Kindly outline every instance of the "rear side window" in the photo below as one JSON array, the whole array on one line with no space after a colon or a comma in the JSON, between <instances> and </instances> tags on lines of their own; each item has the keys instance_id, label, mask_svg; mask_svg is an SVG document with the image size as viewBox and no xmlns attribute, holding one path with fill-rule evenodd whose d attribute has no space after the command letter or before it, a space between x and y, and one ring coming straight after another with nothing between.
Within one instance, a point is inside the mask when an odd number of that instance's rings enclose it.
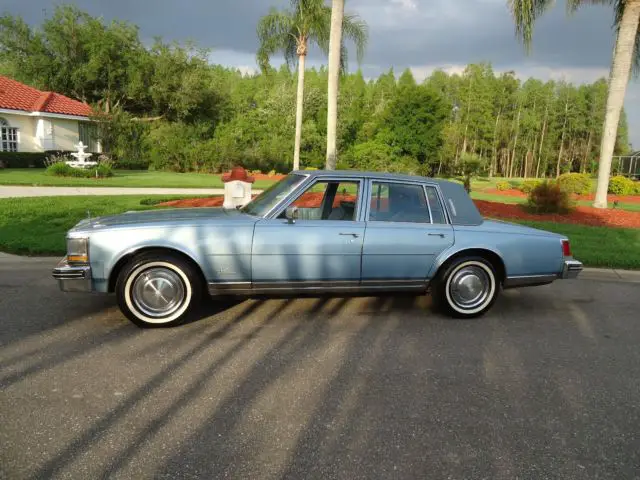
<instances>
[{"instance_id":1,"label":"rear side window","mask_svg":"<svg viewBox=\"0 0 640 480\"><path fill-rule=\"evenodd\" d=\"M432 186L426 186L427 197L428 199L434 224L447 224L445 213L438 194L436 188Z\"/></svg>"},{"instance_id":2,"label":"rear side window","mask_svg":"<svg viewBox=\"0 0 640 480\"><path fill-rule=\"evenodd\" d=\"M404 184L396 183L373 182L372 187L371 204L370 208L369 221L386 222L427 223L431 223L429 209L427 204L423 187L419 185Z\"/></svg>"}]
</instances>

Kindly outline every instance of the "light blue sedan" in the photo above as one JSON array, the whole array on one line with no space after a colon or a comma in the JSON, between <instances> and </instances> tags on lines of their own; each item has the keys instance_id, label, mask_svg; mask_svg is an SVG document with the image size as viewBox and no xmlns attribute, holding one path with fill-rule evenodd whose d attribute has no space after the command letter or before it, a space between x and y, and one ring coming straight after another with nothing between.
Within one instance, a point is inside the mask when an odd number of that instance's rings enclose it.
<instances>
[{"instance_id":1,"label":"light blue sedan","mask_svg":"<svg viewBox=\"0 0 640 480\"><path fill-rule=\"evenodd\" d=\"M573 259L567 237L514 224L484 220L463 187L455 183L421 177L347 171L292 172L240 210L208 208L146 211L83 220L67 233L67 255L52 272L63 291L115 293L122 312L140 327L167 327L182 323L203 295L228 296L319 294L387 294L391 292L426 293L430 287L436 305L452 316L463 318L478 317L490 309L502 288L544 285L558 279L577 278L583 264Z\"/></svg>"}]
</instances>

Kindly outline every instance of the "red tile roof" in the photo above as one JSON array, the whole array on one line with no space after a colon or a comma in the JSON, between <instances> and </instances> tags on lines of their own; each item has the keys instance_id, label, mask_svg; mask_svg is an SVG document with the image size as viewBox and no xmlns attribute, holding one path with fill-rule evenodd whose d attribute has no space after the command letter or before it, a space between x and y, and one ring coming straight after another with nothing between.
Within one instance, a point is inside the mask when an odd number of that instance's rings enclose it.
<instances>
[{"instance_id":1,"label":"red tile roof","mask_svg":"<svg viewBox=\"0 0 640 480\"><path fill-rule=\"evenodd\" d=\"M40 112L61 114L85 117L91 115L92 111L89 105L54 92L44 92L16 81L4 76L0 75L0 108L25 111L30 112Z\"/></svg>"}]
</instances>

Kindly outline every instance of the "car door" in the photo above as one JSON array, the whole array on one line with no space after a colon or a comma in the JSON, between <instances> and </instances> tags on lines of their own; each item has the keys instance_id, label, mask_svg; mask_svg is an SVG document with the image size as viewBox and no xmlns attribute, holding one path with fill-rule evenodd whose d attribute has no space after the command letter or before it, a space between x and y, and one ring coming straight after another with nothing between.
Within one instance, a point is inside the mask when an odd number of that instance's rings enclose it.
<instances>
[{"instance_id":1,"label":"car door","mask_svg":"<svg viewBox=\"0 0 640 480\"><path fill-rule=\"evenodd\" d=\"M448 222L437 188L433 186L416 183L371 180L369 190L370 194L366 214L366 229L363 247L362 270L362 284L387 282L397 285L403 282L410 283L421 282L425 280L437 256L454 243L454 233L452 227Z\"/></svg>"},{"instance_id":2,"label":"car door","mask_svg":"<svg viewBox=\"0 0 640 480\"><path fill-rule=\"evenodd\" d=\"M255 227L252 251L252 282L255 289L306 286L322 288L353 286L360 284L361 256L365 225L361 219L363 179L322 178L317 179L292 201L283 206L276 218L259 221ZM287 220L285 213L287 206L298 207L299 218L294 222Z\"/></svg>"}]
</instances>

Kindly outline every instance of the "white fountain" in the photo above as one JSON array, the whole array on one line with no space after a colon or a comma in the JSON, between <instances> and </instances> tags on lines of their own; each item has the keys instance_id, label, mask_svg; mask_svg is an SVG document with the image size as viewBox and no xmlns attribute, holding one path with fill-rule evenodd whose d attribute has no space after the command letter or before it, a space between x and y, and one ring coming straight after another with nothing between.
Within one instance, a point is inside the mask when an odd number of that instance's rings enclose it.
<instances>
[{"instance_id":1,"label":"white fountain","mask_svg":"<svg viewBox=\"0 0 640 480\"><path fill-rule=\"evenodd\" d=\"M79 150L76 152L70 154L78 160L72 161L66 161L65 163L70 166L76 168L87 168L95 166L99 163L95 161L86 161L93 155L90 153L85 152L86 147L81 140L75 147Z\"/></svg>"}]
</instances>

